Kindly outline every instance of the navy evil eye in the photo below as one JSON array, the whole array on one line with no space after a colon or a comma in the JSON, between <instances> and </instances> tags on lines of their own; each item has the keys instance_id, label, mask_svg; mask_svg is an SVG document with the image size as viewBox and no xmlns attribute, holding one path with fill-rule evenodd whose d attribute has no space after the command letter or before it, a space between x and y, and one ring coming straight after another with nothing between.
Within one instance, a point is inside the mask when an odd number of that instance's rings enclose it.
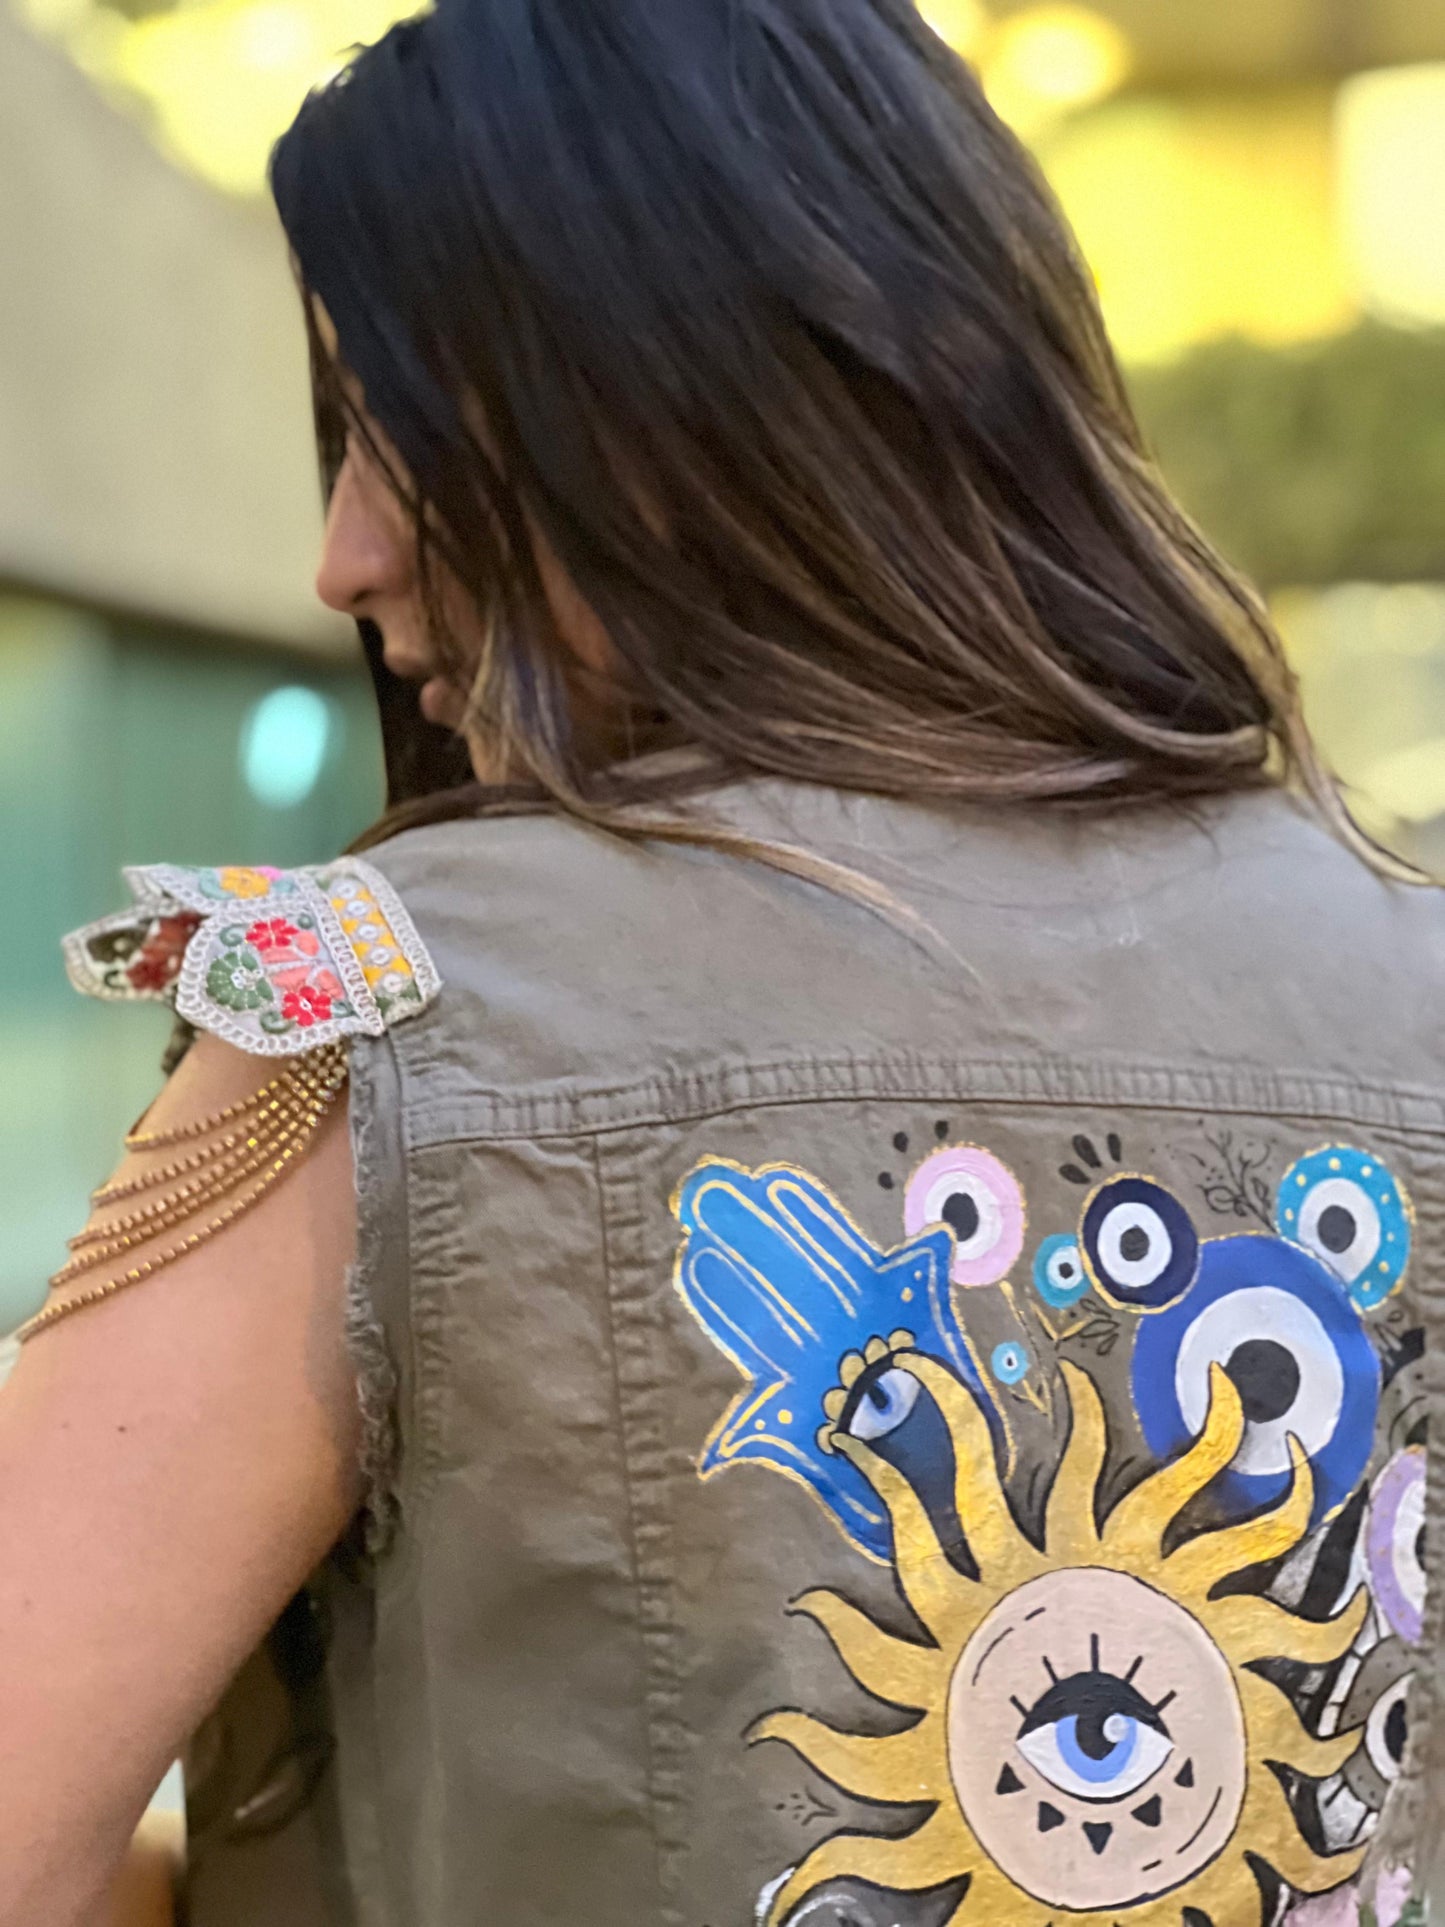
<instances>
[{"instance_id":1,"label":"navy evil eye","mask_svg":"<svg viewBox=\"0 0 1445 1927\"><path fill-rule=\"evenodd\" d=\"M1045 1303L1056 1309L1067 1309L1090 1290L1090 1280L1084 1264L1078 1238L1071 1234L1056 1234L1045 1239L1036 1252L1033 1265L1033 1278L1036 1289Z\"/></svg>"},{"instance_id":2,"label":"navy evil eye","mask_svg":"<svg viewBox=\"0 0 1445 1927\"><path fill-rule=\"evenodd\" d=\"M1371 1454L1380 1383L1380 1363L1353 1304L1324 1266L1299 1246L1271 1237L1244 1234L1209 1240L1201 1248L1198 1279L1187 1297L1141 1323L1131 1363L1133 1399L1150 1449L1163 1458L1185 1447L1202 1431L1208 1409L1210 1365L1220 1363L1239 1391L1245 1420L1242 1442L1226 1476L1241 1509L1281 1497L1292 1477L1289 1439L1296 1436L1310 1460L1314 1478L1313 1523L1329 1515L1355 1490Z\"/></svg>"},{"instance_id":3,"label":"navy evil eye","mask_svg":"<svg viewBox=\"0 0 1445 1927\"><path fill-rule=\"evenodd\" d=\"M1190 1287L1199 1266L1199 1238L1183 1205L1161 1186L1143 1177L1123 1176L1101 1184L1085 1206L1080 1237L1087 1270L1101 1295L1120 1308L1156 1313L1177 1300Z\"/></svg>"},{"instance_id":4,"label":"navy evil eye","mask_svg":"<svg viewBox=\"0 0 1445 1927\"><path fill-rule=\"evenodd\" d=\"M1173 1751L1173 1741L1160 1714L1128 1680L1104 1672L1090 1671L1055 1682L1024 1718L1016 1743L1024 1757L1051 1785L1082 1800L1116 1801L1138 1790L1156 1772Z\"/></svg>"},{"instance_id":5,"label":"navy evil eye","mask_svg":"<svg viewBox=\"0 0 1445 1927\"><path fill-rule=\"evenodd\" d=\"M1276 1223L1281 1234L1310 1250L1349 1288L1352 1298L1364 1310L1380 1303L1397 1287L1404 1273L1411 1246L1413 1214L1408 1196L1377 1157L1350 1146L1332 1145L1298 1159L1282 1179L1276 1203Z\"/></svg>"}]
</instances>

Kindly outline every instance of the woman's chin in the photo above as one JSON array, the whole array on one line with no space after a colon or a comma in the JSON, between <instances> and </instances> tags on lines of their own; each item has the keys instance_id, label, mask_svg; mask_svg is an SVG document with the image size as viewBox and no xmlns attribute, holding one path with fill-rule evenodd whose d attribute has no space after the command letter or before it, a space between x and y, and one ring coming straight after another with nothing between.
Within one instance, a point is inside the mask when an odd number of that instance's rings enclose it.
<instances>
[{"instance_id":1,"label":"woman's chin","mask_svg":"<svg viewBox=\"0 0 1445 1927\"><path fill-rule=\"evenodd\" d=\"M455 687L442 677L429 679L420 689L418 703L421 714L429 722L441 727L455 729L459 727L464 710L464 701Z\"/></svg>"}]
</instances>

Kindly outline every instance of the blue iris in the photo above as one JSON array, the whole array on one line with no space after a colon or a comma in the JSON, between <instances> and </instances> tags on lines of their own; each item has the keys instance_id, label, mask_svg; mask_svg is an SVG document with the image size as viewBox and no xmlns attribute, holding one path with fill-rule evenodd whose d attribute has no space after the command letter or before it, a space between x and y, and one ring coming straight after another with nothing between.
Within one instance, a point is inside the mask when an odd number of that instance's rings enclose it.
<instances>
[{"instance_id":1,"label":"blue iris","mask_svg":"<svg viewBox=\"0 0 1445 1927\"><path fill-rule=\"evenodd\" d=\"M1060 1759L1074 1773L1093 1784L1106 1785L1122 1777L1126 1771L1137 1747L1140 1728L1138 1722L1123 1714L1114 1713L1105 1728L1105 1736L1111 1743L1107 1752L1097 1757L1082 1744L1079 1735L1079 1717L1071 1716L1058 1722L1054 1730Z\"/></svg>"},{"instance_id":2,"label":"blue iris","mask_svg":"<svg viewBox=\"0 0 1445 1927\"><path fill-rule=\"evenodd\" d=\"M1084 1265L1077 1237L1073 1234L1055 1234L1042 1241L1034 1258L1033 1277L1035 1287L1045 1303L1056 1309L1066 1309L1075 1303L1090 1290L1090 1281Z\"/></svg>"}]
</instances>

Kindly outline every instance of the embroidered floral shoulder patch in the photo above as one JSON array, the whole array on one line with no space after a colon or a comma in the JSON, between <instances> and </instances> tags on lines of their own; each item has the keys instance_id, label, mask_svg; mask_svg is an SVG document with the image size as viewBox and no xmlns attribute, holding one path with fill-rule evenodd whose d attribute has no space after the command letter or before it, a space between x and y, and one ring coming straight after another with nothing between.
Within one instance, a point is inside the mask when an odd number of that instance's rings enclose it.
<instances>
[{"instance_id":1,"label":"embroidered floral shoulder patch","mask_svg":"<svg viewBox=\"0 0 1445 1927\"><path fill-rule=\"evenodd\" d=\"M157 864L124 871L135 900L131 907L94 922L63 940L68 975L81 992L104 999L170 1001L181 1017L254 1055L294 1055L355 1034L375 1035L427 1007L441 987L436 970L397 894L374 867L356 858L287 871L262 867L196 868Z\"/></svg>"}]
</instances>

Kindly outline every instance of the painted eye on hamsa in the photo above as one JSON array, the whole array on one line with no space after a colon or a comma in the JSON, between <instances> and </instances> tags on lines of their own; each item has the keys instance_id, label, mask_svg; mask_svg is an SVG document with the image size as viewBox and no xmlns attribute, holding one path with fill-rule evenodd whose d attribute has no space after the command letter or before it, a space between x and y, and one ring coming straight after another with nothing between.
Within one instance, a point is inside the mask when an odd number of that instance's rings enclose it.
<instances>
[{"instance_id":1,"label":"painted eye on hamsa","mask_svg":"<svg viewBox=\"0 0 1445 1927\"><path fill-rule=\"evenodd\" d=\"M672 1202L683 1232L675 1276L676 1291L711 1340L747 1381L716 1422L698 1460L704 1478L745 1463L765 1465L812 1490L851 1541L873 1559L886 1559L891 1545L887 1513L848 1457L833 1448L841 1421L875 1443L935 1437L910 1385L889 1375L891 1355L905 1344L943 1364L987 1398L982 1375L958 1316L949 1277L957 1240L946 1226L934 1225L891 1250L876 1246L823 1183L793 1166L773 1165L750 1171L721 1158L705 1158L687 1175ZM936 1476L950 1477L946 1439L937 1458Z\"/></svg>"}]
</instances>

